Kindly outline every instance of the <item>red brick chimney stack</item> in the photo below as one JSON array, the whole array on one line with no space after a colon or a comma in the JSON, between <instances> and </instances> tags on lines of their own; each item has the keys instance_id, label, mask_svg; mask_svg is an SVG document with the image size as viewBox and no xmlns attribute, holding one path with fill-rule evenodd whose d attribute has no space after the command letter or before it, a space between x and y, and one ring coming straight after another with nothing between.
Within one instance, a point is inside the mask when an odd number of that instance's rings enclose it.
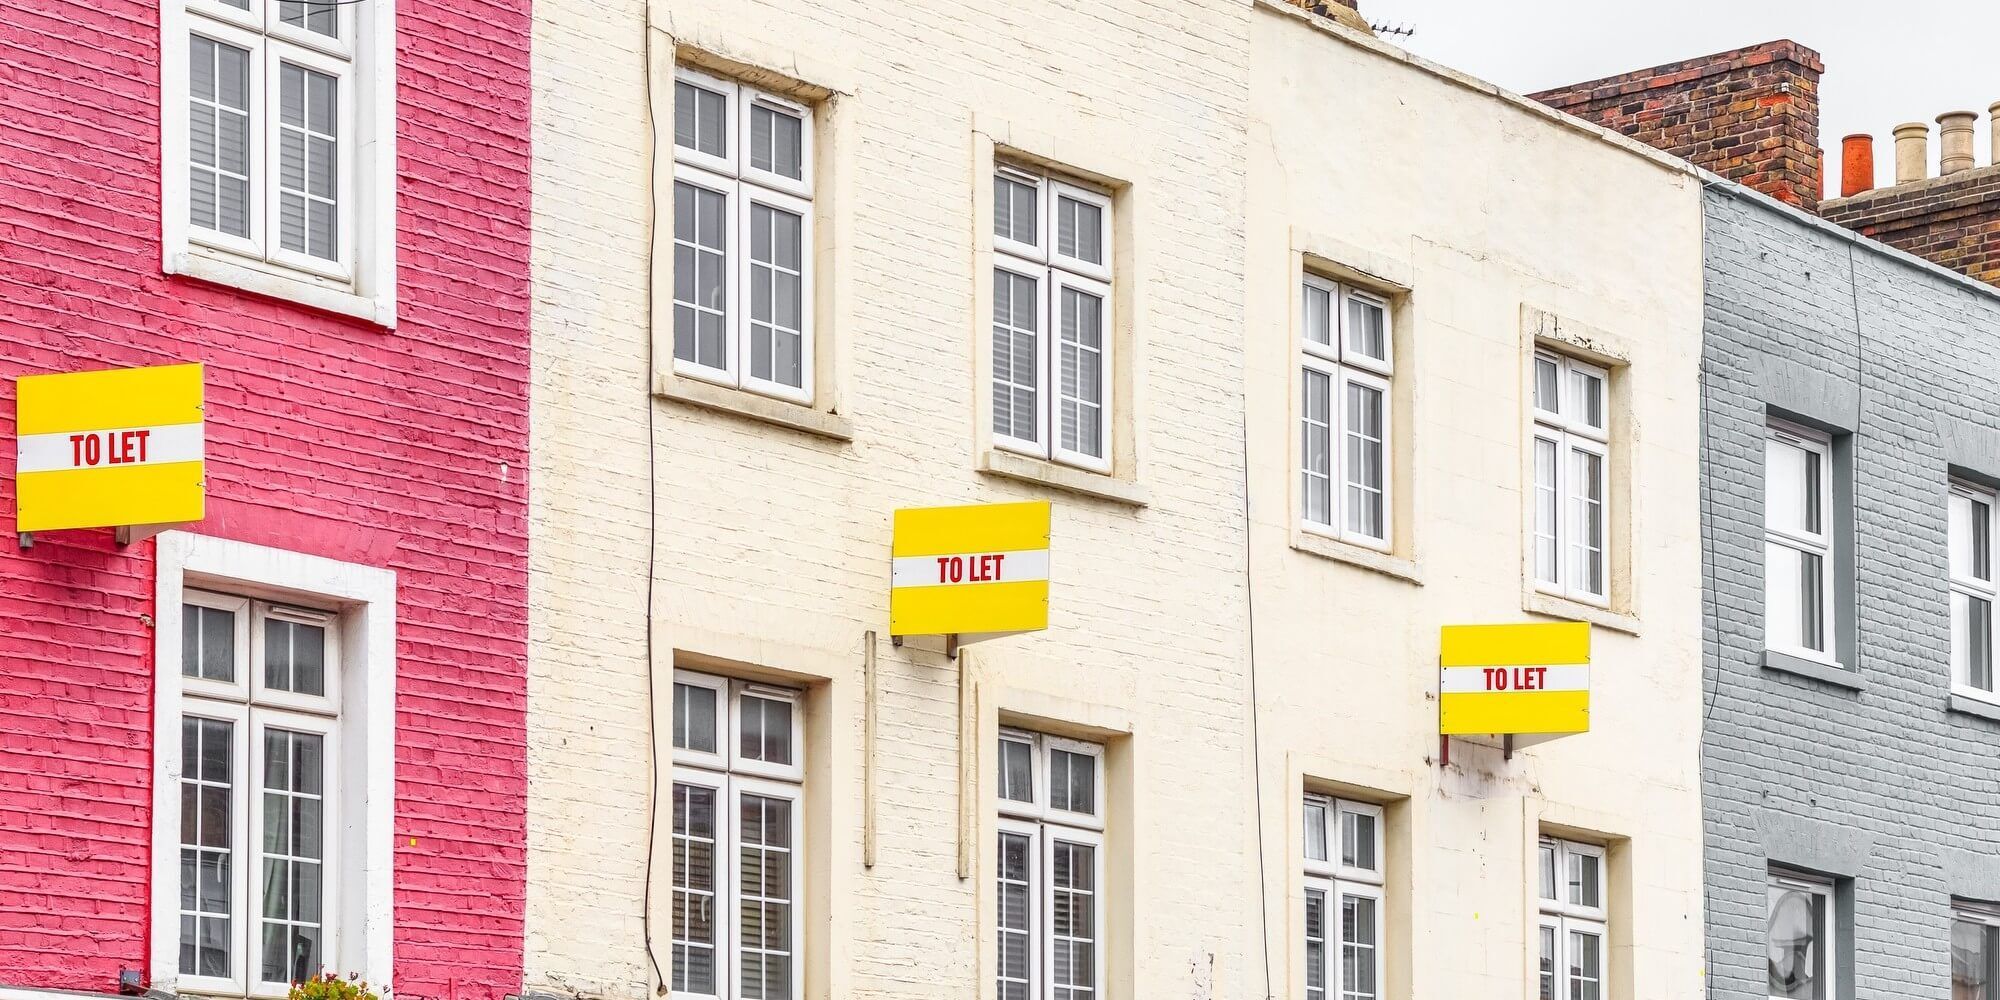
<instances>
[{"instance_id":1,"label":"red brick chimney stack","mask_svg":"<svg viewBox=\"0 0 2000 1000\"><path fill-rule=\"evenodd\" d=\"M1631 137L1808 211L1816 210L1823 189L1817 89L1823 66L1818 53L1795 42L1780 40L1529 95L1542 103Z\"/></svg>"}]
</instances>

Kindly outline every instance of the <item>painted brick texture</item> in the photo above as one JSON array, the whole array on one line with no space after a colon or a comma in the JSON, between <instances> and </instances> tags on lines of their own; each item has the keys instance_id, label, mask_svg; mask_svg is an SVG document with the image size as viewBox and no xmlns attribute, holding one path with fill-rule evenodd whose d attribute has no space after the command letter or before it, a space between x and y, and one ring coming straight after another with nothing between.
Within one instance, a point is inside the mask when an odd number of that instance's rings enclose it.
<instances>
[{"instance_id":1,"label":"painted brick texture","mask_svg":"<svg viewBox=\"0 0 2000 1000\"><path fill-rule=\"evenodd\" d=\"M1648 144L1791 204L1814 211L1822 195L1822 155L1819 142L1818 83L1824 68L1817 53L1792 41L1776 41L1539 92L1530 98Z\"/></svg>"},{"instance_id":2,"label":"painted brick texture","mask_svg":"<svg viewBox=\"0 0 2000 1000\"><path fill-rule=\"evenodd\" d=\"M1820 206L1823 217L1867 236L1989 284L2000 284L2000 167L1989 166L1827 201Z\"/></svg>"},{"instance_id":3,"label":"painted brick texture","mask_svg":"<svg viewBox=\"0 0 2000 1000\"><path fill-rule=\"evenodd\" d=\"M399 574L394 983L400 996L496 997L519 987L524 885L528 252L528 6L525 0L403 0L399 5L399 329L391 331L160 274L159 7L153 2L48 0L0 7L0 392L11 399L18 374L188 361L208 364L209 515L200 532L393 569ZM120 550L100 531L46 534L27 552L6 536L0 563L0 986L114 991L119 969L148 967L153 544ZM0 475L0 520L14 516L12 461ZM12 402L0 404L0 447L12 450Z\"/></svg>"},{"instance_id":4,"label":"painted brick texture","mask_svg":"<svg viewBox=\"0 0 2000 1000\"><path fill-rule=\"evenodd\" d=\"M1706 198L1705 555L1708 573L1704 774L1711 997L1765 997L1765 877L1772 850L1797 850L1772 832L1821 823L1860 846L1852 872L1854 895L1853 967L1841 997L1908 998L1951 996L1948 938L1949 897L1976 894L2000 848L2000 797L1993 792L1992 761L2000 751L2000 724L1951 710L1945 500L1959 426L1987 435L2000 420L2000 393L1989 372L2000 351L2000 298L1735 189L1717 189ZM1763 430L1770 401L1815 385L1822 396L1859 399L1853 443L1853 506L1854 535L1858 692L1763 667ZM1951 861L1952 852L1969 852L1981 862ZM2000 468L1965 469L1991 479Z\"/></svg>"}]
</instances>

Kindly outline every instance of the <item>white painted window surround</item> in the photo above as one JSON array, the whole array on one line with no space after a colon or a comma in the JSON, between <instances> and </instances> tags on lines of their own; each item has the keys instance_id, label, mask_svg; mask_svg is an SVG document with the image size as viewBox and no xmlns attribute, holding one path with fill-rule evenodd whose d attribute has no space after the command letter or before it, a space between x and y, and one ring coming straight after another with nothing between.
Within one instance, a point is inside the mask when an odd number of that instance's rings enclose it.
<instances>
[{"instance_id":1,"label":"white painted window surround","mask_svg":"<svg viewBox=\"0 0 2000 1000\"><path fill-rule=\"evenodd\" d=\"M1562 354L1537 349L1533 362L1533 497L1534 579L1539 590L1598 606L1609 604L1610 548L1610 447L1608 429L1610 383L1605 369Z\"/></svg>"},{"instance_id":2,"label":"white painted window surround","mask_svg":"<svg viewBox=\"0 0 2000 1000\"><path fill-rule=\"evenodd\" d=\"M1383 848L1383 811L1381 806L1308 793L1304 800L1304 922L1305 1000L1378 1000L1382 993L1385 915L1384 889L1386 860Z\"/></svg>"},{"instance_id":3,"label":"white painted window surround","mask_svg":"<svg viewBox=\"0 0 2000 1000\"><path fill-rule=\"evenodd\" d=\"M673 262L673 358L677 374L810 406L815 395L813 187L814 173L814 109L770 92L684 66L676 69L674 109Z\"/></svg>"},{"instance_id":4,"label":"white painted window surround","mask_svg":"<svg viewBox=\"0 0 2000 1000\"><path fill-rule=\"evenodd\" d=\"M394 327L396 319L395 172L396 134L395 0L334 6L286 0L167 0L161 7L163 270Z\"/></svg>"},{"instance_id":5,"label":"white painted window surround","mask_svg":"<svg viewBox=\"0 0 2000 1000\"><path fill-rule=\"evenodd\" d=\"M667 987L673 1000L791 1000L803 995L803 781L805 770L802 705L799 691L679 669L674 672L672 743L671 907L673 914Z\"/></svg>"},{"instance_id":6,"label":"white painted window surround","mask_svg":"<svg viewBox=\"0 0 2000 1000\"><path fill-rule=\"evenodd\" d=\"M1767 428L1765 456L1765 631L1767 648L1829 664L1836 664L1832 582L1834 571L1831 438L1827 434L1773 419Z\"/></svg>"},{"instance_id":7,"label":"white painted window surround","mask_svg":"<svg viewBox=\"0 0 2000 1000\"><path fill-rule=\"evenodd\" d=\"M1113 294L1113 200L1107 192L1026 166L999 163L992 177L994 209L991 348L991 427L994 443L1000 448L1099 473L1112 472L1114 343L1116 327Z\"/></svg>"},{"instance_id":8,"label":"white painted window surround","mask_svg":"<svg viewBox=\"0 0 2000 1000\"><path fill-rule=\"evenodd\" d=\"M1298 514L1302 530L1385 551L1390 548L1392 525L1391 464L1394 451L1391 381L1394 375L1393 338L1389 301L1382 296L1308 273L1301 280L1300 385L1300 490Z\"/></svg>"},{"instance_id":9,"label":"white painted window surround","mask_svg":"<svg viewBox=\"0 0 2000 1000\"><path fill-rule=\"evenodd\" d=\"M1104 996L1106 968L1106 912L1103 749L1099 744L1007 728L999 740L996 841L996 1000L1095 1000Z\"/></svg>"},{"instance_id":10,"label":"white painted window surround","mask_svg":"<svg viewBox=\"0 0 2000 1000\"><path fill-rule=\"evenodd\" d=\"M1608 983L1608 896L1604 847L1543 836L1538 846L1537 896L1540 913L1538 925L1538 996L1542 1000L1603 1000L1610 995Z\"/></svg>"},{"instance_id":11,"label":"white painted window surround","mask_svg":"<svg viewBox=\"0 0 2000 1000\"><path fill-rule=\"evenodd\" d=\"M1993 657L1995 604L2000 598L2000 587L1996 587L1994 521L1997 497L1993 490L1967 481L1953 480L1948 497L1948 568L1954 692L1993 702L1997 699Z\"/></svg>"},{"instance_id":12,"label":"white painted window surround","mask_svg":"<svg viewBox=\"0 0 2000 1000\"><path fill-rule=\"evenodd\" d=\"M257 865L323 872L326 889L318 917L298 910L300 923L319 924L320 964L331 970L357 973L383 988L391 985L395 631L396 580L393 571L184 532L160 535L156 563L155 691L151 981L158 988L223 996L283 997L288 985L259 975L264 918L245 928L245 909L262 913L264 871L252 872L241 859L267 835L273 809L288 805L322 812L323 840L315 851L258 852ZM227 815L231 861L229 956L220 976L181 971L183 914L226 911L197 895L193 911L183 905L183 789L217 794L207 816ZM207 769L183 774L183 726L208 719L229 740ZM274 769L291 777L267 781L270 755L305 744L324 749L320 767ZM226 649L236 668L204 670L213 649ZM287 643L324 652L319 661L283 652ZM310 647L292 629L320 630ZM214 612L210 630L196 617ZM249 778L249 790L228 788Z\"/></svg>"}]
</instances>

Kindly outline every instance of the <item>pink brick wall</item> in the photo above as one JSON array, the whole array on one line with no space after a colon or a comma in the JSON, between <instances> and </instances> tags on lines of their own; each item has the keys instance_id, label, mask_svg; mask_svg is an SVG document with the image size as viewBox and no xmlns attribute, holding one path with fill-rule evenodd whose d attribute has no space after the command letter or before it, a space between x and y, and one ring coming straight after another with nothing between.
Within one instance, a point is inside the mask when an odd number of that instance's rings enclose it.
<instances>
[{"instance_id":1,"label":"pink brick wall","mask_svg":"<svg viewBox=\"0 0 2000 1000\"><path fill-rule=\"evenodd\" d=\"M0 985L111 992L121 967L148 968L151 638L152 543L118 551L106 531L48 534L23 553L13 538L13 381L18 374L185 361L208 364L210 513L201 532L394 568L399 576L395 913L395 983L401 996L495 998L520 986L524 865L529 151L528 0L399 0L399 327L395 332L160 274L158 0L30 0L0 4L0 452L0 702Z\"/></svg>"}]
</instances>

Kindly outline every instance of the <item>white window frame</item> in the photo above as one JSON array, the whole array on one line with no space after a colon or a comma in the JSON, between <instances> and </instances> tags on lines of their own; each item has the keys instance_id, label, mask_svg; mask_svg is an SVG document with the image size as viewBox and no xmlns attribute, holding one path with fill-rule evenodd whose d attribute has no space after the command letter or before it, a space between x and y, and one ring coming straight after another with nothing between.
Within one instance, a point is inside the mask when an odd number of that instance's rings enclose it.
<instances>
[{"instance_id":1,"label":"white window frame","mask_svg":"<svg viewBox=\"0 0 2000 1000\"><path fill-rule=\"evenodd\" d=\"M161 6L161 219L163 271L286 300L393 328L397 323L396 172L397 142L396 0L377 0L338 8L339 40L282 24L275 0L256 0L248 12L214 0L168 0ZM250 235L246 239L198 228L191 223L189 199L189 35L199 34L250 52ZM282 60L337 77L338 84L336 261L280 250L277 238L277 65Z\"/></svg>"},{"instance_id":2,"label":"white window frame","mask_svg":"<svg viewBox=\"0 0 2000 1000\"><path fill-rule=\"evenodd\" d=\"M1952 902L1952 925L1948 931L1947 948L1954 947L1951 939L1956 937L1957 925L1963 923L1978 926L1982 933L1986 964L1986 988L1989 998L2000 983L2000 905L1955 898Z\"/></svg>"},{"instance_id":3,"label":"white window frame","mask_svg":"<svg viewBox=\"0 0 2000 1000\"><path fill-rule=\"evenodd\" d=\"M1384 993L1383 974L1387 945L1385 938L1385 891L1386 873L1384 809L1379 805L1308 792L1304 799L1304 810L1325 810L1325 842L1320 845L1326 858L1312 858L1314 845L1309 824L1301 823L1306 841L1303 857L1303 887L1300 918L1304 929L1310 892L1320 892L1325 900L1322 982L1326 983L1324 1000L1342 1000L1345 996L1345 962L1342 912L1345 898L1365 898L1373 901L1376 980L1360 996L1380 998ZM1371 853L1377 867L1369 869L1344 864L1346 832L1343 817L1352 814L1372 818ZM1304 982L1310 982L1312 956L1306 938L1300 938Z\"/></svg>"},{"instance_id":4,"label":"white window frame","mask_svg":"<svg viewBox=\"0 0 2000 1000\"><path fill-rule=\"evenodd\" d=\"M1297 480L1300 491L1294 514L1302 531L1385 552L1392 548L1394 533L1395 428L1394 413L1394 318L1391 300L1384 296L1307 271L1300 274L1298 338L1300 356L1296 387L1299 415L1291 433L1298 439ZM1347 504L1350 429L1348 425L1346 401L1351 385L1378 391L1382 397L1382 530L1379 537L1348 527ZM1305 379L1308 373L1328 378L1329 489L1328 522L1309 519L1305 482L1307 457L1302 431L1311 416L1306 410ZM1383 358L1372 357L1351 344L1349 318L1353 302L1381 310L1383 321ZM1315 292L1328 295L1328 344L1319 343L1310 336L1306 298Z\"/></svg>"},{"instance_id":5,"label":"white window frame","mask_svg":"<svg viewBox=\"0 0 2000 1000\"><path fill-rule=\"evenodd\" d=\"M1533 428L1531 448L1545 442L1555 449L1553 496L1556 505L1555 534L1551 540L1555 550L1555 576L1550 579L1541 566L1541 485L1531 450L1529 495L1531 512L1529 569L1537 590L1599 607L1609 607L1614 534L1611 489L1611 452L1609 431L1612 385L1608 368L1540 347L1534 352L1529 389ZM1603 547L1596 553L1597 571L1603 585L1592 590L1573 560L1583 528L1576 514L1583 500L1582 484L1572 482L1572 468L1579 454L1596 456L1601 471L1599 517ZM1600 422L1592 424L1583 401L1572 387L1577 378L1594 378L1599 386ZM1556 408L1545 408L1539 396L1539 368L1544 363L1556 366Z\"/></svg>"},{"instance_id":6,"label":"white window frame","mask_svg":"<svg viewBox=\"0 0 2000 1000\"><path fill-rule=\"evenodd\" d=\"M1764 518L1766 591L1764 614L1765 644L1768 649L1838 667L1837 626L1833 581L1836 571L1834 538L1833 467L1832 436L1775 418L1768 421L1766 429L1765 492L1765 514ZM1771 602L1768 598L1771 564L1768 551L1772 545L1820 557L1822 569L1819 582L1820 622L1824 650L1811 650L1801 642L1778 640L1773 626ZM1820 529L1819 533L1775 527L1771 524L1769 500L1772 471L1767 452L1772 440L1818 455L1818 484ZM1789 635L1799 635L1799 621L1788 626Z\"/></svg>"},{"instance_id":7,"label":"white window frame","mask_svg":"<svg viewBox=\"0 0 2000 1000\"><path fill-rule=\"evenodd\" d=\"M1012 162L997 161L991 175L1032 186L1036 196L1037 243L1030 244L991 232L995 268L1035 282L1039 319L1036 366L1037 436L1033 439L1017 437L992 426L991 406L981 418L988 423L996 447L1097 473L1110 474L1115 466L1116 417L1120 403L1114 392L1118 322L1114 272L1115 255L1112 194L1083 183ZM1101 300L1098 390L1102 457L1061 445L1061 289L1070 288ZM1098 206L1103 263L1094 263L1058 252L1057 207L1063 198ZM987 392L994 389L989 375Z\"/></svg>"},{"instance_id":8,"label":"white window frame","mask_svg":"<svg viewBox=\"0 0 2000 1000\"><path fill-rule=\"evenodd\" d=\"M1599 845L1545 836L1539 840L1537 852L1537 885L1533 887L1539 910L1537 935L1544 927L1554 933L1554 995L1565 1000L1572 995L1575 979L1571 973L1571 934L1576 933L1592 935L1597 943L1598 998L1608 1000L1610 993L1608 897L1610 893L1605 847ZM1570 899L1569 891L1575 884L1568 879L1571 860L1584 860L1596 867L1598 899L1594 905ZM1540 891L1541 860L1545 858L1553 865L1556 899L1543 896ZM1536 956L1539 962L1539 939Z\"/></svg>"},{"instance_id":9,"label":"white window frame","mask_svg":"<svg viewBox=\"0 0 2000 1000\"><path fill-rule=\"evenodd\" d=\"M803 691L676 668L673 682L716 691L716 753L673 747L671 782L716 790L714 878L715 994L670 989L671 1000L736 1000L741 997L742 946L740 901L741 797L747 794L790 801L791 906L788 943L791 968L789 983L792 998L803 996L804 971L803 930L807 912L804 889L805 865L804 800ZM741 752L741 700L746 697L789 703L791 763L779 764L745 757Z\"/></svg>"},{"instance_id":10,"label":"white window frame","mask_svg":"<svg viewBox=\"0 0 2000 1000\"><path fill-rule=\"evenodd\" d=\"M2000 704L2000 680L1992 676L1995 671L1992 661L1994 640L1993 614L2000 611L2000 548L1995 541L1996 517L2000 517L2000 494L1989 488L1955 477L1950 482L1947 507L1948 537L1947 577L1949 582L1952 672L1953 693ZM1988 657L1989 688L1976 687L1970 675L1970 650L1965 647L1966 633L1958 611L1959 598L1986 601L1989 611L1985 640ZM1962 503L1968 508L1967 530L1980 504L1986 510L1986 578L1978 577L1975 565L1966 565L1960 553L1976 557L1981 554L1970 551L1973 538L1962 536L1956 509Z\"/></svg>"},{"instance_id":11,"label":"white window frame","mask_svg":"<svg viewBox=\"0 0 2000 1000\"><path fill-rule=\"evenodd\" d=\"M1057 842L1087 845L1092 848L1093 872L1092 940L1094 996L1106 994L1106 918L1105 797L1103 749L1100 744L1008 727L1001 730L1000 740L1028 743L1033 749L1030 782L1035 791L1035 802L998 798L996 786L997 815L992 843L996 850L1002 833L1030 838L1030 898L1034 907L1028 918L1028 933L1031 943L1028 969L1032 1000L1046 1000L1054 996L1054 964L1047 955L1054 948L1053 930L1047 918L1054 908L1053 853ZM1055 808L1051 802L1051 784L1047 772L1055 749L1085 755L1092 759L1092 811L1087 813ZM999 976L997 912L994 931L995 982ZM999 899L996 868L995 907Z\"/></svg>"},{"instance_id":12,"label":"white window frame","mask_svg":"<svg viewBox=\"0 0 2000 1000\"><path fill-rule=\"evenodd\" d=\"M815 261L813 185L815 108L750 85L685 66L676 66L674 79L724 96L725 152L721 157L674 143L674 179L723 194L726 224L724 262L725 284L724 365L718 368L672 355L675 374L808 406L812 405L816 396ZM749 298L752 268L748 237L753 204L800 216L800 369L801 387L751 376ZM768 107L801 119L801 180L750 167L751 159L742 146L749 136L752 107ZM670 312L668 337L671 344L677 338Z\"/></svg>"},{"instance_id":13,"label":"white window frame","mask_svg":"<svg viewBox=\"0 0 2000 1000\"><path fill-rule=\"evenodd\" d=\"M180 739L183 716L224 718L238 725L235 749L245 803L232 814L240 846L254 848L249 836L261 814L261 728L270 725L325 734L322 964L356 973L391 988L396 580L393 571L176 531L162 534L157 545L154 725L151 980L157 988L253 997L284 997L290 984L255 983L256 949L244 946L235 957L234 975L226 980L179 974ZM326 680L331 698L312 701L309 713L272 702L261 686L249 640L263 631L247 620L275 608L287 616L308 599L339 610L328 621ZM181 676L183 603L239 610L237 684L224 685ZM233 873L237 901L249 900L254 849L237 851ZM249 935L262 926L247 909L237 909L232 934Z\"/></svg>"},{"instance_id":14,"label":"white window frame","mask_svg":"<svg viewBox=\"0 0 2000 1000\"><path fill-rule=\"evenodd\" d=\"M1765 939L1767 954L1769 945L1769 901L1771 894L1781 889L1806 892L1823 899L1824 926L1820 929L1824 946L1821 950L1819 975L1824 983L1823 995L1828 1000L1840 997L1838 977L1838 957L1839 945L1837 928L1839 924L1838 898L1832 879L1783 868L1774 867L1769 870L1767 881L1767 918Z\"/></svg>"}]
</instances>

